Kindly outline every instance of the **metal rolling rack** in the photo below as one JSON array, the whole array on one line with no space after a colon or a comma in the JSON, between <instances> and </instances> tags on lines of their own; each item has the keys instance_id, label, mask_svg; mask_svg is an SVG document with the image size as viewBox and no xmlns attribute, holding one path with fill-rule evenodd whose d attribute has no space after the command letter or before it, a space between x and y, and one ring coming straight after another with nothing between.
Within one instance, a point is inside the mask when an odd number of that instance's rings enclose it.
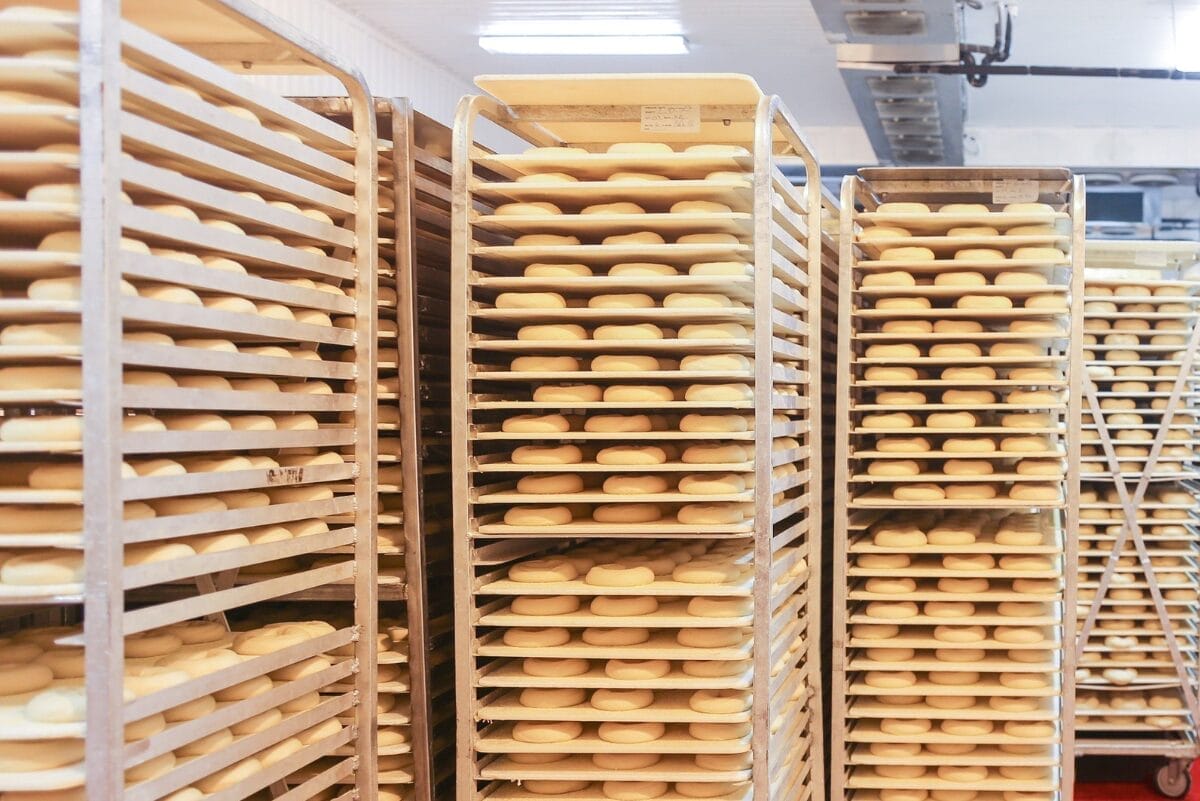
<instances>
[{"instance_id":1,"label":"metal rolling rack","mask_svg":"<svg viewBox=\"0 0 1200 801\"><path fill-rule=\"evenodd\" d=\"M842 210L836 506L842 511L836 525L835 614L831 797L883 801L932 790L975 793L977 798L1068 798L1072 788L1071 732L1072 698L1074 603L1071 576L1078 502L1081 360L1076 356L1082 333L1082 271L1083 182L1066 171L967 169L867 169L843 183ZM1046 204L1035 208L1007 207L1008 201Z\"/></svg>"},{"instance_id":2,"label":"metal rolling rack","mask_svg":"<svg viewBox=\"0 0 1200 801\"><path fill-rule=\"evenodd\" d=\"M397 696L379 720L381 741L400 741L380 746L379 757L392 763L379 771L381 788L420 799L434 798L452 770L453 688L449 667L452 651L451 551L449 529L449 416L447 411L449 326L450 129L413 110L407 98L376 100L379 141L379 275L377 388L379 452L379 568L404 578L389 584L382 575L379 590L381 623L392 622L391 631L402 635L380 659L389 680L378 682L378 693ZM345 123L351 110L344 97L297 100L320 114ZM401 676L394 676L397 663L403 665ZM396 759L410 753L412 760Z\"/></svg>"},{"instance_id":3,"label":"metal rolling rack","mask_svg":"<svg viewBox=\"0 0 1200 801\"><path fill-rule=\"evenodd\" d=\"M741 75L483 77L478 84L492 95L464 99L455 128L453 349L456 641L459 708L457 798L545 798L528 789L594 800L623 789L674 800L688 797L817 799L823 797L819 655L820 399L809 333L820 331L820 248L808 246L820 228L820 194L804 197L778 171L772 150L802 156L811 188L819 186L817 165L786 109ZM560 411L598 418L598 410L662 415L715 410L752 414L746 431L689 433L665 419L634 435L581 430L522 434L504 429L519 411L538 415ZM673 337L633 343L601 339L549 342L518 338L518 324L620 325L650 322L668 327L734 321L754 330L707 342ZM661 359L732 352L753 358L748 367L692 372L658 360L645 371L522 372L512 356L653 354ZM585 380L610 388L633 383L679 387L681 400L531 400L536 387ZM639 606L662 596L683 596L639 617L600 615L596 603L562 616L523 614L512 606L562 596L619 607L630 593ZM535 147L584 149L492 155L471 146L482 120L492 121ZM521 583L510 570L530 567L529 558L565 553L578 578L548 583ZM699 480L723 472L751 478L758 490L693 496L671 487L679 476ZM514 482L566 471L586 478L581 492L538 496L516 491ZM628 589L599 585L594 563L618 557L654 576ZM509 310L498 293L559 291L573 299L566 309ZM512 511L530 500L565 504L572 521L548 526L523 525ZM513 447L582 445L571 465L530 465ZM664 448L642 466L607 464L596 451L632 443ZM732 464L680 461L679 447L742 444ZM607 495L597 483L631 474L639 481L670 478L647 495ZM694 553L722 577L708 587L672 579ZM663 298L676 292L718 294L740 301L714 308L681 308ZM679 275L606 275L610 266L626 261L678 265ZM516 201L559 203L562 216L510 217L497 208ZM649 306L633 310L583 304L607 292L652 295ZM522 268L532 263L589 263L591 275L546 278ZM580 736L550 744L535 744L520 732L543 720ZM568 641L537 647L515 645L530 626L560 627ZM753 263L737 276L690 273L690 265L717 261ZM610 144L625 142L669 143L670 153L607 153ZM746 383L744 400L702 400L710 385ZM630 689L644 700L620 711L602 709L601 696ZM741 611L720 619L682 610L697 599ZM659 232L673 244L597 242L638 231ZM606 501L621 501L644 522L604 522ZM714 505L721 522L688 522L690 500ZM520 703L539 694L569 695L567 708L540 709ZM722 713L691 705L702 688L733 703ZM572 676L543 677L525 671L566 657ZM628 206L579 215L581 207L613 202L638 204L648 212L631 217ZM696 213L666 213L678 201L720 201ZM637 679L620 672L619 660L651 660ZM521 181L523 174L568 173L550 183ZM641 743L614 744L615 731L637 731ZM752 504L753 516L733 520L734 503ZM684 152L698 143L724 145L720 152ZM574 240L516 239L530 235L579 236ZM618 175L629 172L658 175L669 181ZM681 392L689 384L702 389L697 400ZM695 736L716 721L713 740ZM699 231L700 240L675 241Z\"/></svg>"},{"instance_id":4,"label":"metal rolling rack","mask_svg":"<svg viewBox=\"0 0 1200 801\"><path fill-rule=\"evenodd\" d=\"M1076 718L1076 755L1162 755L1167 761L1154 775L1159 791L1170 797L1184 797L1190 788L1190 765L1197 755L1197 697L1200 668L1195 620L1200 593L1195 525L1196 349L1200 342L1198 278L1193 269L1200 258L1200 247L1191 242L1088 242L1085 278L1085 357L1090 381L1086 386L1082 467L1083 493L1079 531L1079 637Z\"/></svg>"},{"instance_id":5,"label":"metal rolling rack","mask_svg":"<svg viewBox=\"0 0 1200 801\"><path fill-rule=\"evenodd\" d=\"M415 399L417 410L417 470L420 474L419 514L420 567L424 584L423 607L409 606L409 616L418 615L420 619L409 624L420 626L422 701L421 719L414 717L414 741L422 741L427 753L420 755L417 784L418 798L439 798L451 791L455 704L453 674L453 601L450 484L450 415L446 400L449 395L450 295L451 168L452 130L412 109L407 100L396 100L390 111L394 166L393 177L397 232L407 217L411 246L409 258L412 281L400 298L410 313L415 353L404 357L412 359L416 370ZM404 259L397 251L397 263Z\"/></svg>"},{"instance_id":6,"label":"metal rolling rack","mask_svg":"<svg viewBox=\"0 0 1200 801\"><path fill-rule=\"evenodd\" d=\"M839 275L840 199L822 185L823 241L821 266L822 284L822 354L821 367L822 423L824 432L836 431L837 383L838 289ZM835 470L825 469L822 475L822 542L834 542L834 526L838 515L834 503ZM831 609L833 604L832 583L826 578L834 575L834 561L840 558L833 549L825 548L822 552L822 608ZM824 675L831 675L832 618L825 616L822 621L821 639L822 669ZM832 465L837 455L833 437L825 434L822 438L822 465ZM822 686L822 707L827 710L832 708L832 683L827 681ZM826 764L822 768L828 771L828 759L830 752L830 727L826 726L824 732Z\"/></svg>"},{"instance_id":7,"label":"metal rolling rack","mask_svg":"<svg viewBox=\"0 0 1200 801\"><path fill-rule=\"evenodd\" d=\"M35 709L7 696L3 740L47 740L40 760L55 755L47 770L0 773L0 791L85 788L89 799L151 801L188 787L222 801L270 792L297 801L352 783L335 797L369 797L375 788L374 762L337 754L374 752L374 674L358 667L375 661L374 485L373 403L375 184L371 100L358 74L252 4L235 0L156 3L83 0L75 13L22 6L0 8L0 87L8 92L0 109L0 219L3 272L0 449L6 454L2 546L7 553L0 592L13 638L5 647L53 670L52 688L79 694L70 720L30 722ZM353 584L356 611L340 626L279 627L260 639L218 631L264 602L340 582ZM339 80L354 101L353 128L336 125L233 74L261 57L280 69L318 70ZM339 554L293 574L243 584L235 575L270 560L321 552ZM152 601L146 591L185 579L196 584L192 597ZM72 584L14 583L18 561ZM199 617L217 624L218 636L188 646L206 626L186 623ZM68 623L66 628L15 629L23 621ZM226 69L196 53L201 51L237 66ZM354 324L335 328L331 317L350 315Z\"/></svg>"}]
</instances>

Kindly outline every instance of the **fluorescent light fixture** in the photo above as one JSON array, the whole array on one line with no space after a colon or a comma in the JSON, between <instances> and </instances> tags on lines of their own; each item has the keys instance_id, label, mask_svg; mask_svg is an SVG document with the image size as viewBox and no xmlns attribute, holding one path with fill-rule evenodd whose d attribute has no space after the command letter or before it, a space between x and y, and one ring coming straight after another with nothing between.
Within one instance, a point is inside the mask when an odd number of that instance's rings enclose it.
<instances>
[{"instance_id":1,"label":"fluorescent light fixture","mask_svg":"<svg viewBox=\"0 0 1200 801\"><path fill-rule=\"evenodd\" d=\"M580 18L558 20L507 20L494 22L486 26L479 37L479 46L489 53L525 55L681 55L689 53L689 46L678 21L666 19L642 19Z\"/></svg>"},{"instance_id":2,"label":"fluorescent light fixture","mask_svg":"<svg viewBox=\"0 0 1200 801\"><path fill-rule=\"evenodd\" d=\"M683 55L689 52L687 39L680 35L650 35L646 36L480 36L478 41L481 48L490 53L497 54L570 56L575 55Z\"/></svg>"},{"instance_id":3,"label":"fluorescent light fixture","mask_svg":"<svg viewBox=\"0 0 1200 801\"><path fill-rule=\"evenodd\" d=\"M514 19L489 22L478 32L482 36L510 37L547 36L639 36L682 35L683 31L679 22L671 19L630 17L608 18L577 17L568 19L546 20Z\"/></svg>"}]
</instances>

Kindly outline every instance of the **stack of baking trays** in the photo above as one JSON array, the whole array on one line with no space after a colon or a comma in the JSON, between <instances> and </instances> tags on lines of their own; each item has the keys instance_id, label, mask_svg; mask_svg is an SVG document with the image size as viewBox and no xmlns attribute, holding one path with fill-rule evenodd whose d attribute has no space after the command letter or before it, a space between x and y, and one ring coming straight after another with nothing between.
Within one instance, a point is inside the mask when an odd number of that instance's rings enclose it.
<instances>
[{"instance_id":1,"label":"stack of baking trays","mask_svg":"<svg viewBox=\"0 0 1200 801\"><path fill-rule=\"evenodd\" d=\"M1195 756L1197 648L1195 623L1200 586L1196 563L1194 459L1196 443L1195 390L1198 305L1195 244L1159 242L1088 242L1087 255L1084 350L1090 386L1085 391L1078 591L1080 635L1076 716L1078 754L1138 753L1190 759Z\"/></svg>"},{"instance_id":2,"label":"stack of baking trays","mask_svg":"<svg viewBox=\"0 0 1200 801\"><path fill-rule=\"evenodd\" d=\"M332 756L351 743L356 751L372 749L373 672L357 668L375 658L373 541L372 464L374 205L368 116L356 114L354 130L320 118L170 41L182 32L191 46L209 32L225 43L232 23L257 47L286 49L343 81L361 109L370 101L354 76L257 11L246 17L229 4L175 3L121 20L116 2L91 3L87 14L29 6L0 8L0 450L4 455L0 496L0 603L8 607L0 680L0 794L78 798L131 799L249 798L265 788L294 785L294 798L311 798L344 781L373 789L373 764ZM339 582L351 582L360 602L340 625L259 611L263 602ZM237 582L236 575L270 560L333 553L289 575ZM304 772L329 756L323 771Z\"/></svg>"},{"instance_id":3,"label":"stack of baking trays","mask_svg":"<svg viewBox=\"0 0 1200 801\"><path fill-rule=\"evenodd\" d=\"M1066 170L869 170L843 184L837 509L835 604L832 780L834 797L899 801L922 799L1056 799L1070 783L1061 719L1070 702L1069 655L1063 650L1075 618L1063 569L1074 557L1064 534L1073 520L1071 430L1078 431L1079 358L1070 359L1075 303L1082 293L1081 272L1073 270L1073 236L1080 232L1082 195Z\"/></svg>"},{"instance_id":4,"label":"stack of baking trays","mask_svg":"<svg viewBox=\"0 0 1200 801\"><path fill-rule=\"evenodd\" d=\"M809 335L820 331L820 197L793 189L775 163L776 152L803 157L810 186L818 186L816 165L784 109L742 76L484 77L478 84L494 96L464 100L457 123L453 330L456 566L460 798L685 799L818 798L822 795L818 650L819 406ZM525 152L486 153L469 145L481 119L496 121L529 143Z\"/></svg>"}]
</instances>

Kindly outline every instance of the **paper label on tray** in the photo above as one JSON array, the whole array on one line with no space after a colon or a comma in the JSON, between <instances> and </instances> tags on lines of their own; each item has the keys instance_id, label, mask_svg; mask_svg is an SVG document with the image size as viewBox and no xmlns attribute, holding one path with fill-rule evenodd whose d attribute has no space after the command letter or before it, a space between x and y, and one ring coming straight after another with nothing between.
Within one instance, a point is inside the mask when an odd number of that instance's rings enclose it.
<instances>
[{"instance_id":1,"label":"paper label on tray","mask_svg":"<svg viewBox=\"0 0 1200 801\"><path fill-rule=\"evenodd\" d=\"M1168 263L1167 253L1164 251L1142 250L1140 249L1135 251L1134 258L1134 265L1140 267L1166 267Z\"/></svg>"},{"instance_id":2,"label":"paper label on tray","mask_svg":"<svg viewBox=\"0 0 1200 801\"><path fill-rule=\"evenodd\" d=\"M1038 201L1039 196L1038 183L1032 180L1014 179L995 179L992 183L993 204L1004 204L1034 202Z\"/></svg>"},{"instance_id":3,"label":"paper label on tray","mask_svg":"<svg viewBox=\"0 0 1200 801\"><path fill-rule=\"evenodd\" d=\"M700 131L700 107L696 105L677 104L679 105L645 105L641 107L641 117L640 130L645 133L665 132L680 133L696 133Z\"/></svg>"}]
</instances>

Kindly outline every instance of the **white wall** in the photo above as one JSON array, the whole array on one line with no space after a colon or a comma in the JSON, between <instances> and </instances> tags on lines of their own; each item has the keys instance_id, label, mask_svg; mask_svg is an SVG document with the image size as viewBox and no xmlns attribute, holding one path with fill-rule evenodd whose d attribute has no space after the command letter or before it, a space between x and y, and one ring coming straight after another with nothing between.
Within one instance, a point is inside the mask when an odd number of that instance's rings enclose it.
<instances>
[{"instance_id":1,"label":"white wall","mask_svg":"<svg viewBox=\"0 0 1200 801\"><path fill-rule=\"evenodd\" d=\"M460 78L426 57L387 37L356 16L336 6L329 0L255 0L259 5L302 30L362 72L373 95L380 97L409 97L416 109L447 124L452 123L456 105L463 95L476 91L470 81ZM344 94L335 81L323 78L280 77L263 79L275 90L288 95L309 95Z\"/></svg>"},{"instance_id":2,"label":"white wall","mask_svg":"<svg viewBox=\"0 0 1200 801\"><path fill-rule=\"evenodd\" d=\"M982 127L968 126L967 164L988 165L1051 165L1062 164L1076 166L1194 167L1200 160L1200 140L1195 129L1158 127Z\"/></svg>"}]
</instances>

